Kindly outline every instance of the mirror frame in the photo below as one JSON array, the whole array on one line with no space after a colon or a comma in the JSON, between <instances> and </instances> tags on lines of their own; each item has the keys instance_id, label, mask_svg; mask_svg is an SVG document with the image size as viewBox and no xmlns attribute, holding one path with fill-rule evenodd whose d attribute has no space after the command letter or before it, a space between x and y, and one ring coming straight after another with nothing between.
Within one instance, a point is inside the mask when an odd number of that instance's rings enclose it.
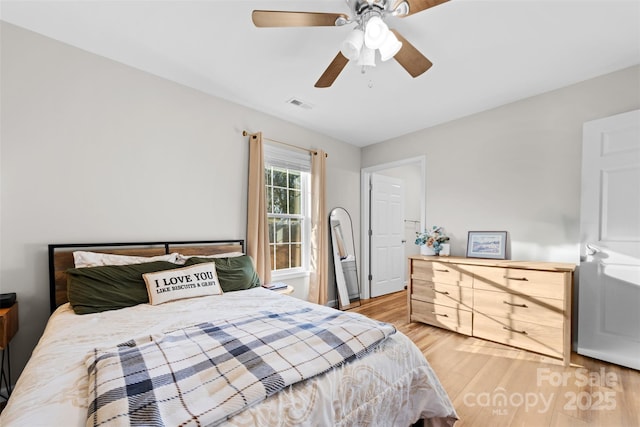
<instances>
[{"instance_id":1,"label":"mirror frame","mask_svg":"<svg viewBox=\"0 0 640 427\"><path fill-rule=\"evenodd\" d=\"M335 207L330 211L328 220L331 239L331 253L333 257L334 267L334 276L336 288L336 300L337 308L341 310L347 310L361 305L361 290L357 267L357 259L355 251L355 242L352 219L348 211L342 207ZM346 263L350 263L348 271L343 268ZM342 218L336 219L338 212Z\"/></svg>"}]
</instances>

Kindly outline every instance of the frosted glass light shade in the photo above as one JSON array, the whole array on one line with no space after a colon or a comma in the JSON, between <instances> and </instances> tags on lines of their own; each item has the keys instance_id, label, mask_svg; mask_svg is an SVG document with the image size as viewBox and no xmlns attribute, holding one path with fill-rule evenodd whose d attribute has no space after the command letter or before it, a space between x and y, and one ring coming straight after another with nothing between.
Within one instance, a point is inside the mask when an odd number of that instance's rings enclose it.
<instances>
[{"instance_id":1,"label":"frosted glass light shade","mask_svg":"<svg viewBox=\"0 0 640 427\"><path fill-rule=\"evenodd\" d=\"M359 58L363 46L364 36L364 32L359 29L354 29L347 37L342 43L341 52L347 59L351 60L355 60Z\"/></svg>"},{"instance_id":2,"label":"frosted glass light shade","mask_svg":"<svg viewBox=\"0 0 640 427\"><path fill-rule=\"evenodd\" d=\"M379 51L381 56L381 61L386 61L394 57L399 51L402 47L402 43L400 42L392 31L388 31L387 35L383 44L379 47Z\"/></svg>"},{"instance_id":3,"label":"frosted glass light shade","mask_svg":"<svg viewBox=\"0 0 640 427\"><path fill-rule=\"evenodd\" d=\"M375 49L370 49L366 45L362 48L360 56L357 63L358 66L364 66L375 67Z\"/></svg>"},{"instance_id":4,"label":"frosted glass light shade","mask_svg":"<svg viewBox=\"0 0 640 427\"><path fill-rule=\"evenodd\" d=\"M371 49L378 49L384 42L389 32L389 30L387 26L380 17L376 16L372 16L368 21L366 25L364 37L364 42L366 46Z\"/></svg>"}]
</instances>

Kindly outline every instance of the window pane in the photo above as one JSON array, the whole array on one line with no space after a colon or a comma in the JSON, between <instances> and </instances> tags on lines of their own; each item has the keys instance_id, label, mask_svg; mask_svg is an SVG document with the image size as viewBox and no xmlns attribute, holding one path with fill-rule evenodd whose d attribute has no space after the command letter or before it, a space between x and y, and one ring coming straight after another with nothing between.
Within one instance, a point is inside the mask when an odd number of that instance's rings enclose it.
<instances>
[{"instance_id":1,"label":"window pane","mask_svg":"<svg viewBox=\"0 0 640 427\"><path fill-rule=\"evenodd\" d=\"M265 168L265 184L267 185L271 185L272 182L271 177L272 168Z\"/></svg>"},{"instance_id":2,"label":"window pane","mask_svg":"<svg viewBox=\"0 0 640 427\"><path fill-rule=\"evenodd\" d=\"M291 268L297 267L301 267L302 265L302 249L300 244L292 244L291 247Z\"/></svg>"},{"instance_id":3,"label":"window pane","mask_svg":"<svg viewBox=\"0 0 640 427\"><path fill-rule=\"evenodd\" d=\"M290 237L290 241L292 242L301 243L302 241L301 227L302 227L301 221L297 219L291 219L290 222L291 225L290 230L291 235Z\"/></svg>"},{"instance_id":4,"label":"window pane","mask_svg":"<svg viewBox=\"0 0 640 427\"><path fill-rule=\"evenodd\" d=\"M265 190L266 196L266 205L267 213L273 213L273 199L272 194L273 188L269 186L267 186Z\"/></svg>"},{"instance_id":5,"label":"window pane","mask_svg":"<svg viewBox=\"0 0 640 427\"><path fill-rule=\"evenodd\" d=\"M283 187L287 187L287 171L283 169L279 169L273 168L273 184L274 186Z\"/></svg>"},{"instance_id":6,"label":"window pane","mask_svg":"<svg viewBox=\"0 0 640 427\"><path fill-rule=\"evenodd\" d=\"M301 212L301 191L297 190L289 190L289 214L300 214Z\"/></svg>"},{"instance_id":7,"label":"window pane","mask_svg":"<svg viewBox=\"0 0 640 427\"><path fill-rule=\"evenodd\" d=\"M273 208L272 213L276 214L279 213L287 213L287 190L280 188L273 188Z\"/></svg>"},{"instance_id":8,"label":"window pane","mask_svg":"<svg viewBox=\"0 0 640 427\"><path fill-rule=\"evenodd\" d=\"M300 172L294 171L289 171L289 188L298 189L302 188L301 187L301 183Z\"/></svg>"},{"instance_id":9,"label":"window pane","mask_svg":"<svg viewBox=\"0 0 640 427\"><path fill-rule=\"evenodd\" d=\"M289 244L277 244L276 247L276 269L286 269L290 267L289 260Z\"/></svg>"},{"instance_id":10,"label":"window pane","mask_svg":"<svg viewBox=\"0 0 640 427\"><path fill-rule=\"evenodd\" d=\"M274 270L276 269L276 262L275 245L271 245L269 246L271 258L271 269Z\"/></svg>"},{"instance_id":11,"label":"window pane","mask_svg":"<svg viewBox=\"0 0 640 427\"><path fill-rule=\"evenodd\" d=\"M276 222L278 220L275 218L268 218L268 227L269 239L270 243L274 243Z\"/></svg>"},{"instance_id":12,"label":"window pane","mask_svg":"<svg viewBox=\"0 0 640 427\"><path fill-rule=\"evenodd\" d=\"M275 243L289 243L290 239L289 230L289 221L286 219L278 219L276 225L276 230Z\"/></svg>"}]
</instances>

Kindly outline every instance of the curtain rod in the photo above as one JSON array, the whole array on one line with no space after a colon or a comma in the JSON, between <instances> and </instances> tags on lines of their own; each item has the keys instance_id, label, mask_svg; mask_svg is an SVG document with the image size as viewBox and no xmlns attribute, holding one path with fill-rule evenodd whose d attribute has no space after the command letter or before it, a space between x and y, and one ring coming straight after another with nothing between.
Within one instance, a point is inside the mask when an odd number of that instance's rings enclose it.
<instances>
[{"instance_id":1,"label":"curtain rod","mask_svg":"<svg viewBox=\"0 0 640 427\"><path fill-rule=\"evenodd\" d=\"M314 155L316 155L319 153L315 150L313 150L301 147L291 144L275 140L269 138L263 137L265 140L284 145L297 149L306 151ZM247 132L246 130L243 130L242 135L245 136L254 136L257 134ZM328 156L325 152L325 157L329 157Z\"/></svg>"}]
</instances>

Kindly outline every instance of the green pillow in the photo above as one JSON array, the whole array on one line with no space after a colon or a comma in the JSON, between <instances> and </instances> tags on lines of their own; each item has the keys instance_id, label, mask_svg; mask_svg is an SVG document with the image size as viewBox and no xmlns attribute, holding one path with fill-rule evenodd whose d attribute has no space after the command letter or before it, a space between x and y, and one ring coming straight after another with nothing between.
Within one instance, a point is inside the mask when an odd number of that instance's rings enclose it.
<instances>
[{"instance_id":1,"label":"green pillow","mask_svg":"<svg viewBox=\"0 0 640 427\"><path fill-rule=\"evenodd\" d=\"M147 263L116 266L104 266L68 269L66 272L67 276L67 291L68 299L75 313L80 314L94 313L128 307L149 302L145 281L141 275L145 273L174 269L182 266L166 261L156 261Z\"/></svg>"},{"instance_id":2,"label":"green pillow","mask_svg":"<svg viewBox=\"0 0 640 427\"><path fill-rule=\"evenodd\" d=\"M221 286L224 292L228 292L248 289L260 286L260 279L254 268L252 258L246 255L241 256L218 258L203 258L193 257L188 259L185 265L191 265L200 263L213 262L215 263L217 275Z\"/></svg>"}]
</instances>

